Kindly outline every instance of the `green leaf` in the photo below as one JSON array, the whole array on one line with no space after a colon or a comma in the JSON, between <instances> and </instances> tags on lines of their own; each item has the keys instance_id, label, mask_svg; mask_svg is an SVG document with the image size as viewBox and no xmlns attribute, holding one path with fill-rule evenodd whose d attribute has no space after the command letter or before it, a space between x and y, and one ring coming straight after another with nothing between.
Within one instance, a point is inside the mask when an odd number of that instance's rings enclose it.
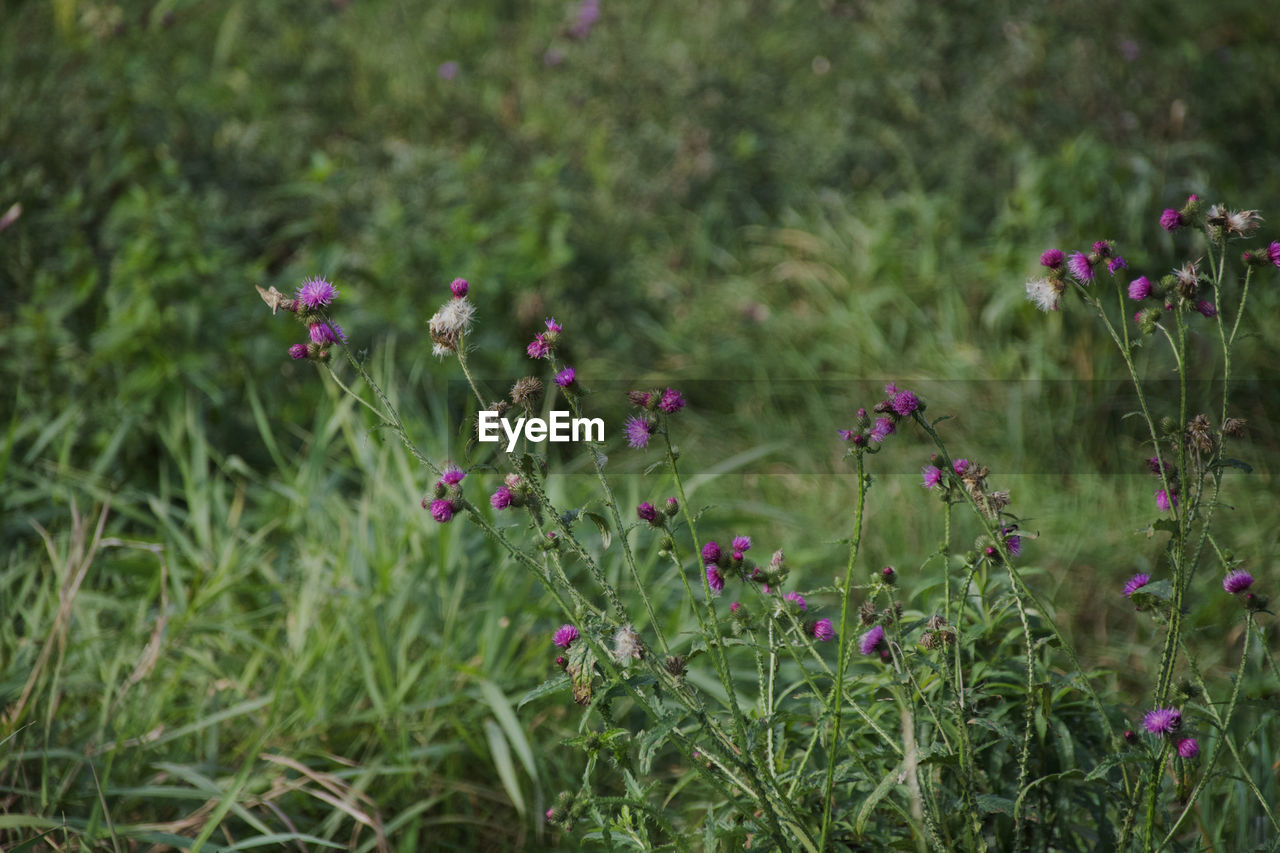
<instances>
[{"instance_id":1,"label":"green leaf","mask_svg":"<svg viewBox=\"0 0 1280 853\"><path fill-rule=\"evenodd\" d=\"M484 720L484 726L493 762L503 786L516 809L522 816L527 812L523 795L520 789L509 746L501 728L492 718Z\"/></svg>"},{"instance_id":2,"label":"green leaf","mask_svg":"<svg viewBox=\"0 0 1280 853\"><path fill-rule=\"evenodd\" d=\"M527 692L516 705L517 710L530 702L548 695L561 692L568 689L570 685L570 680L567 674L561 673Z\"/></svg>"},{"instance_id":3,"label":"green leaf","mask_svg":"<svg viewBox=\"0 0 1280 853\"><path fill-rule=\"evenodd\" d=\"M600 534L602 542L602 548L607 549L611 542L611 531L608 521L601 515L595 512L583 511L583 515L591 521L596 527Z\"/></svg>"},{"instance_id":4,"label":"green leaf","mask_svg":"<svg viewBox=\"0 0 1280 853\"><path fill-rule=\"evenodd\" d=\"M976 798L976 803L981 814L988 814L997 812L1011 815L1014 813L1015 803L1012 799L989 794L979 794Z\"/></svg>"},{"instance_id":5,"label":"green leaf","mask_svg":"<svg viewBox=\"0 0 1280 853\"><path fill-rule=\"evenodd\" d=\"M1246 473L1252 473L1253 469L1251 465L1241 460L1234 458L1223 458L1220 462L1220 467L1231 467L1236 468Z\"/></svg>"},{"instance_id":6,"label":"green leaf","mask_svg":"<svg viewBox=\"0 0 1280 853\"><path fill-rule=\"evenodd\" d=\"M886 796L896 783L896 779L901 771L900 763L886 775L863 803L855 822L855 832L861 837L868 820L876 805Z\"/></svg>"}]
</instances>

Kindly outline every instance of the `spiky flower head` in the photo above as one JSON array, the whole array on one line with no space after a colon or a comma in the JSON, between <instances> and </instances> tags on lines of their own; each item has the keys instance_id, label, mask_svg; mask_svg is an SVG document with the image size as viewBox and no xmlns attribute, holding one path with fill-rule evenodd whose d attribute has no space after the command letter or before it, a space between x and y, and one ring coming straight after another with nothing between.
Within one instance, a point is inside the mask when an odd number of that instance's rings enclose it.
<instances>
[{"instance_id":1,"label":"spiky flower head","mask_svg":"<svg viewBox=\"0 0 1280 853\"><path fill-rule=\"evenodd\" d=\"M1087 284L1093 281L1094 275L1094 271L1089 256L1081 252L1074 252L1069 258L1067 262L1068 269L1073 277L1083 284Z\"/></svg>"},{"instance_id":2,"label":"spiky flower head","mask_svg":"<svg viewBox=\"0 0 1280 853\"><path fill-rule=\"evenodd\" d=\"M1223 584L1224 590L1232 594L1237 594L1246 590L1253 584L1254 580L1252 576L1248 571L1240 570L1233 570L1224 577Z\"/></svg>"},{"instance_id":3,"label":"spiky flower head","mask_svg":"<svg viewBox=\"0 0 1280 853\"><path fill-rule=\"evenodd\" d=\"M811 632L813 637L820 642L827 642L833 639L835 635L834 629L831 620L827 618L823 618L816 621L813 626Z\"/></svg>"},{"instance_id":4,"label":"spiky flower head","mask_svg":"<svg viewBox=\"0 0 1280 853\"><path fill-rule=\"evenodd\" d=\"M1126 597L1130 597L1137 591L1148 584L1150 581L1150 575L1146 573L1137 573L1126 582L1123 588L1123 593Z\"/></svg>"},{"instance_id":5,"label":"spiky flower head","mask_svg":"<svg viewBox=\"0 0 1280 853\"><path fill-rule=\"evenodd\" d=\"M1127 269L1127 264L1123 257L1117 255L1107 260L1107 264L1108 272L1113 275L1120 269Z\"/></svg>"},{"instance_id":6,"label":"spiky flower head","mask_svg":"<svg viewBox=\"0 0 1280 853\"><path fill-rule=\"evenodd\" d=\"M750 537L744 536L737 536L732 541L732 547L735 552L744 552L750 549L752 545Z\"/></svg>"},{"instance_id":7,"label":"spiky flower head","mask_svg":"<svg viewBox=\"0 0 1280 853\"><path fill-rule=\"evenodd\" d=\"M657 407L667 414L672 414L683 408L686 404L686 400L680 392L674 389L667 388L663 394Z\"/></svg>"},{"instance_id":8,"label":"spiky flower head","mask_svg":"<svg viewBox=\"0 0 1280 853\"><path fill-rule=\"evenodd\" d=\"M637 515L639 519L647 522L653 525L659 525L659 513L653 504L648 502L642 502L637 508Z\"/></svg>"},{"instance_id":9,"label":"spiky flower head","mask_svg":"<svg viewBox=\"0 0 1280 853\"><path fill-rule=\"evenodd\" d=\"M921 470L923 480L922 484L923 488L932 489L941 483L943 473L941 469L933 465L926 465Z\"/></svg>"},{"instance_id":10,"label":"spiky flower head","mask_svg":"<svg viewBox=\"0 0 1280 853\"><path fill-rule=\"evenodd\" d=\"M296 291L296 299L305 309L313 310L329 305L339 294L333 284L320 277L315 277L305 281Z\"/></svg>"},{"instance_id":11,"label":"spiky flower head","mask_svg":"<svg viewBox=\"0 0 1280 853\"><path fill-rule=\"evenodd\" d=\"M722 593L725 583L724 577L715 565L707 565L705 568L706 580L713 594L718 596Z\"/></svg>"},{"instance_id":12,"label":"spiky flower head","mask_svg":"<svg viewBox=\"0 0 1280 853\"><path fill-rule=\"evenodd\" d=\"M882 626L876 625L863 635L859 641L859 649L862 655L871 655L877 653L884 639L884 631Z\"/></svg>"},{"instance_id":13,"label":"spiky flower head","mask_svg":"<svg viewBox=\"0 0 1280 853\"><path fill-rule=\"evenodd\" d=\"M792 591L794 592L788 592L784 597L785 600L794 604L802 611L804 611L808 608L805 599L799 593Z\"/></svg>"},{"instance_id":14,"label":"spiky flower head","mask_svg":"<svg viewBox=\"0 0 1280 853\"><path fill-rule=\"evenodd\" d=\"M429 510L434 520L441 523L447 523L452 519L455 513L455 509L452 502L443 498L430 501Z\"/></svg>"},{"instance_id":15,"label":"spiky flower head","mask_svg":"<svg viewBox=\"0 0 1280 853\"><path fill-rule=\"evenodd\" d=\"M1276 267L1280 267L1280 242L1271 242L1267 249L1267 256L1269 261Z\"/></svg>"},{"instance_id":16,"label":"spiky flower head","mask_svg":"<svg viewBox=\"0 0 1280 853\"><path fill-rule=\"evenodd\" d=\"M891 401L891 406L894 412L901 417L908 417L922 407L918 397L912 392L908 390L901 390L894 395Z\"/></svg>"},{"instance_id":17,"label":"spiky flower head","mask_svg":"<svg viewBox=\"0 0 1280 853\"><path fill-rule=\"evenodd\" d=\"M638 449L646 449L653 432L653 424L644 417L628 417L624 424L624 431L627 437L627 442L630 447Z\"/></svg>"},{"instance_id":18,"label":"spiky flower head","mask_svg":"<svg viewBox=\"0 0 1280 853\"><path fill-rule=\"evenodd\" d=\"M321 346L343 342L348 339L340 325L318 322L309 325L309 334L312 342Z\"/></svg>"},{"instance_id":19,"label":"spiky flower head","mask_svg":"<svg viewBox=\"0 0 1280 853\"><path fill-rule=\"evenodd\" d=\"M452 486L461 482L465 476L465 472L457 466L451 465L447 465L443 471L440 483L446 486Z\"/></svg>"},{"instance_id":20,"label":"spiky flower head","mask_svg":"<svg viewBox=\"0 0 1280 853\"><path fill-rule=\"evenodd\" d=\"M491 506L495 509L499 510L509 508L513 502L513 496L508 487L504 485L499 487L493 494L490 499Z\"/></svg>"},{"instance_id":21,"label":"spiky flower head","mask_svg":"<svg viewBox=\"0 0 1280 853\"><path fill-rule=\"evenodd\" d=\"M553 633L553 643L558 647L567 649L576 640L580 637L579 631L572 624L564 624Z\"/></svg>"},{"instance_id":22,"label":"spiky flower head","mask_svg":"<svg viewBox=\"0 0 1280 853\"><path fill-rule=\"evenodd\" d=\"M1040 257L1040 264L1047 268L1056 270L1060 268L1065 258L1065 254L1062 250L1054 248L1044 251Z\"/></svg>"},{"instance_id":23,"label":"spiky flower head","mask_svg":"<svg viewBox=\"0 0 1280 853\"><path fill-rule=\"evenodd\" d=\"M872 441L881 442L887 437L897 431L896 427L890 418L886 417L879 417L875 422L869 436Z\"/></svg>"},{"instance_id":24,"label":"spiky flower head","mask_svg":"<svg viewBox=\"0 0 1280 853\"><path fill-rule=\"evenodd\" d=\"M515 382L510 391L511 400L516 404L526 408L536 405L543 393L543 383L536 377L529 376L520 379Z\"/></svg>"},{"instance_id":25,"label":"spiky flower head","mask_svg":"<svg viewBox=\"0 0 1280 853\"><path fill-rule=\"evenodd\" d=\"M713 540L708 542L702 547L701 554L704 563L712 564L718 563L721 558L721 549L717 542Z\"/></svg>"},{"instance_id":26,"label":"spiky flower head","mask_svg":"<svg viewBox=\"0 0 1280 853\"><path fill-rule=\"evenodd\" d=\"M1177 750L1180 757L1184 759L1191 759L1197 757L1201 751L1198 742L1195 738L1183 738L1177 742Z\"/></svg>"},{"instance_id":27,"label":"spiky flower head","mask_svg":"<svg viewBox=\"0 0 1280 853\"><path fill-rule=\"evenodd\" d=\"M289 351L289 355L295 360L307 358L309 354L309 350L306 344L299 343L290 346Z\"/></svg>"},{"instance_id":28,"label":"spiky flower head","mask_svg":"<svg viewBox=\"0 0 1280 853\"><path fill-rule=\"evenodd\" d=\"M462 336L470 333L475 312L475 308L466 297L452 298L431 317L428 322L429 333L434 345L432 353L442 358L452 352L456 352Z\"/></svg>"},{"instance_id":29,"label":"spiky flower head","mask_svg":"<svg viewBox=\"0 0 1280 853\"><path fill-rule=\"evenodd\" d=\"M1141 276L1129 284L1128 291L1128 295L1131 300L1138 301L1145 300L1152 292L1152 284L1146 276Z\"/></svg>"},{"instance_id":30,"label":"spiky flower head","mask_svg":"<svg viewBox=\"0 0 1280 853\"><path fill-rule=\"evenodd\" d=\"M566 367L565 369L557 373L554 380L557 386L564 388L569 388L574 384L576 375L574 367Z\"/></svg>"},{"instance_id":31,"label":"spiky flower head","mask_svg":"<svg viewBox=\"0 0 1280 853\"><path fill-rule=\"evenodd\" d=\"M544 334L539 333L528 345L526 349L528 356L533 359L539 359L548 357L551 351L551 347Z\"/></svg>"},{"instance_id":32,"label":"spiky flower head","mask_svg":"<svg viewBox=\"0 0 1280 853\"><path fill-rule=\"evenodd\" d=\"M1182 718L1181 712L1175 708L1158 708L1147 712L1144 716L1143 724L1149 733L1157 735L1167 735L1177 731L1181 724Z\"/></svg>"}]
</instances>

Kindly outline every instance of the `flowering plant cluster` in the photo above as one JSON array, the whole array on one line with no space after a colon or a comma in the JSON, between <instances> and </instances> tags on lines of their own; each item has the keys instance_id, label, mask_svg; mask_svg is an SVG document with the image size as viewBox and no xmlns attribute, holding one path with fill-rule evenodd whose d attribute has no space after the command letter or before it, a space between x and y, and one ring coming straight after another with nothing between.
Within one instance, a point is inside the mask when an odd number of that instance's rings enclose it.
<instances>
[{"instance_id":1,"label":"flowering plant cluster","mask_svg":"<svg viewBox=\"0 0 1280 853\"><path fill-rule=\"evenodd\" d=\"M1270 657L1260 620L1268 605L1245 561L1220 544L1215 530L1229 442L1245 435L1245 423L1230 415L1230 357L1255 271L1280 264L1280 243L1244 252L1244 284L1229 291L1226 246L1254 234L1258 214L1202 205L1195 196L1159 218L1166 232L1204 229L1204 254L1155 279L1132 275L1114 240L1097 240L1085 251L1047 250L1039 260L1047 273L1026 283L1027 298L1044 311L1059 311L1072 293L1093 310L1125 358L1146 429L1144 460L1157 515L1148 528L1164 550L1154 566L1116 583L1116 599L1134 605L1162 650L1155 684L1146 696L1105 694L1102 676L1087 670L1021 566L1030 534L996 471L951 453L919 394L891 383L838 434L853 472L852 504L838 511L848 559L834 572L792 566L778 547L765 562L751 536L738 529L707 538L711 522L690 506L674 439L684 427L679 413L696 403L674 387L630 391L631 413L613 435L620 452L657 453L667 488L624 510L607 473L606 442L583 442L604 510L567 505L549 485L553 467L532 449L470 446L466 467L438 465L419 450L384 392L358 359L347 359L377 400L363 402L437 479L421 502L431 525L465 517L541 583L562 615L544 633L549 677L518 704L571 698L584 709L578 738L585 766L580 787L561 792L542 816L560 831L637 849L688 849L708 841L744 849L866 849L877 844L937 849L1161 849L1193 832L1195 810L1207 786L1250 775L1234 726L1251 645ZM892 435L925 443L920 485L939 514L937 543L909 573L887 565L857 577L874 459ZM468 282L458 278L427 326L437 356L455 356L481 411L533 410L548 395L559 395L576 417L591 403L590 379L562 361L565 327L550 317L524 351L544 375L525 376L497 401L473 376L467 344L475 313ZM1241 650L1234 681L1203 670L1186 642L1187 603L1209 585L1195 577L1211 561L1221 567L1221 594L1238 602ZM296 356L329 365L329 351L347 340L328 312L338 292L330 283L313 278L293 298L269 297L307 323L312 340ZM1222 403L1213 416L1188 409L1188 337L1207 321L1223 351ZM1158 416L1149 403L1134 354L1144 342L1166 340L1183 390L1177 412ZM1249 781L1250 797L1280 838L1280 826L1258 783ZM674 583L656 583L643 554L665 561ZM835 575L829 585L793 588L795 581ZM903 593L905 574L928 594ZM1126 301L1141 304L1131 329Z\"/></svg>"}]
</instances>

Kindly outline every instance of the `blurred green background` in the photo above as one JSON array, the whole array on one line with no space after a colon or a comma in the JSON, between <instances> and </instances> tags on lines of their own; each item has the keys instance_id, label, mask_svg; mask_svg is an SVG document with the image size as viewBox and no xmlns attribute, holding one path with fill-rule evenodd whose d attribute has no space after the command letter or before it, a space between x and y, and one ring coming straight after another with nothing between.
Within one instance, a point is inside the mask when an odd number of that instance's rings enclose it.
<instances>
[{"instance_id":1,"label":"blurred green background","mask_svg":"<svg viewBox=\"0 0 1280 853\"><path fill-rule=\"evenodd\" d=\"M431 359L424 326L454 276L469 278L478 309L476 368L497 390L529 368L522 347L550 314L567 328L565 355L588 385L684 386L694 405L680 418L710 536L750 531L762 548L785 547L801 587L826 583L836 570L852 486L833 435L891 379L916 388L946 424L954 452L988 463L1028 520L1030 561L1090 664L1113 670L1124 701L1142 703L1150 634L1113 595L1128 573L1152 566L1150 485L1120 361L1081 304L1045 317L1023 298L1040 251L1114 237L1133 274L1161 274L1204 247L1160 231L1158 213L1192 193L1280 218L1280 19L1256 2L604 2L594 26L582 27L580 3L176 2L145 3L0 2L0 213L20 203L21 215L0 232L0 543L0 705L0 840L178 843L302 833L345 847L556 846L538 816L581 767L559 743L577 724L563 701L511 704L550 673L548 635L561 616L471 528L430 524L417 504L431 480L309 365L286 357L302 329L266 311L252 285L291 290L316 273L339 284L339 318L432 454L458 453L458 416L445 402L458 366ZM1278 340L1264 320L1279 308L1274 273L1259 280L1234 366L1251 441L1237 450L1256 470L1229 485L1231 540L1256 575L1273 582ZM940 527L915 485L928 450L912 435L878 456L866 566L896 563L906 587ZM613 436L621 496L632 503L669 493ZM1168 356L1152 347L1138 358L1150 376L1168 377ZM1193 352L1209 378L1219 355L1206 337ZM1225 603L1195 615L1207 633L1227 620ZM557 485L571 502L584 490L571 475ZM474 475L475 501L499 481Z\"/></svg>"}]
</instances>

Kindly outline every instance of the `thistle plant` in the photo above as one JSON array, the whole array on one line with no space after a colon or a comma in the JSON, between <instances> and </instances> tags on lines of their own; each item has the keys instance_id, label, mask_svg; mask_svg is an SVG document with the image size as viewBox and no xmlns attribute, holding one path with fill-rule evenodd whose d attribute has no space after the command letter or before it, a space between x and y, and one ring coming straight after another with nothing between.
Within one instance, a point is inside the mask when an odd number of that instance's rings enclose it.
<instances>
[{"instance_id":1,"label":"thistle plant","mask_svg":"<svg viewBox=\"0 0 1280 853\"><path fill-rule=\"evenodd\" d=\"M469 443L463 459L430 460L335 322L337 288L320 278L304 282L293 297L265 290L267 304L297 316L308 332L289 355L315 362L401 441L424 468L423 524L473 523L541 584L561 615L546 630L548 678L518 703L574 701L581 708L577 735L566 742L582 752L580 785L560 793L542 817L566 842L608 849L731 849L1146 850L1214 847L1203 813L1207 797L1244 785L1242 804L1258 816L1245 843L1280 835L1270 790L1239 721L1243 683L1263 659L1276 674L1264 629L1267 601L1246 557L1234 555L1220 533L1225 475L1244 465L1227 454L1247 426L1232 414L1231 353L1245 316L1251 278L1280 265L1280 242L1243 252L1243 276L1231 276L1229 247L1252 236L1261 219L1192 198L1159 220L1176 237L1198 228L1204 242L1163 276L1132 276L1114 241L1097 241L1086 252L1045 251L1043 275L1026 282L1027 297L1045 312L1081 307L1095 314L1127 365L1148 451L1134 462L1151 476L1150 534L1163 550L1154 570L1114 582L1162 651L1147 694L1124 696L1106 673L1088 671L1026 569L1036 550L1014 497L973 447L962 456L947 445L944 421L915 391L890 383L879 400L847 401L851 421L837 435L854 479L853 501L832 514L847 555L839 569L794 566L784 554L787 542L762 543L750 530L724 529L690 500L681 461L682 411L699 403L675 387L633 388L625 421L575 446L596 477L594 498L568 506L552 486L557 466L531 442ZM472 417L532 414L552 403L589 420L598 380L563 360L568 329L551 317L525 349L531 372L502 394L477 379L469 339L478 314L469 282L458 278L427 325L436 356L455 361L473 396ZM919 445L920 499L935 507L937 525L920 536L937 544L888 566L864 565L865 520L882 447L898 440ZM1239 667L1231 675L1201 666L1187 628L1189 604L1215 593L1238 602ZM1171 364L1180 385L1176 409L1158 410L1138 365L1138 350L1155 346ZM615 491L609 456L622 453L649 454L645 500L626 506ZM1189 392L1192 370L1216 369L1222 395L1210 411L1195 411ZM1220 342L1220 365L1188 358L1193 334ZM647 555L656 552L676 584L654 582ZM907 591L927 580L927 596Z\"/></svg>"}]
</instances>

